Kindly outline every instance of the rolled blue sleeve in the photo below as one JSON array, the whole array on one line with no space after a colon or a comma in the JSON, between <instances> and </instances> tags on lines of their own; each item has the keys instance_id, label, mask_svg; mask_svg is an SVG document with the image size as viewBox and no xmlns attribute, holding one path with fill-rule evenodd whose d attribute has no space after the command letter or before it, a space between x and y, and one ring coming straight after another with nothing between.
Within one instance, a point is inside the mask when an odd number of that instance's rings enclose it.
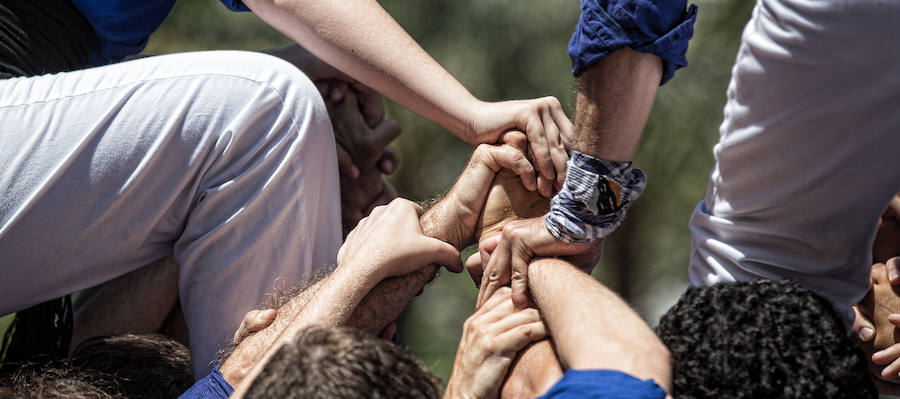
<instances>
[{"instance_id":1,"label":"rolled blue sleeve","mask_svg":"<svg viewBox=\"0 0 900 399\"><path fill-rule=\"evenodd\" d=\"M227 399L234 391L233 387L225 380L218 367L216 365L211 372L206 376L199 380L184 393L178 399Z\"/></svg>"},{"instance_id":2,"label":"rolled blue sleeve","mask_svg":"<svg viewBox=\"0 0 900 399\"><path fill-rule=\"evenodd\" d=\"M621 399L662 399L666 398L666 392L652 380L640 380L628 374L613 370L578 370L570 369L564 375L548 392L539 399Z\"/></svg>"},{"instance_id":3,"label":"rolled blue sleeve","mask_svg":"<svg viewBox=\"0 0 900 399\"><path fill-rule=\"evenodd\" d=\"M573 75L580 75L586 68L612 52L627 47L642 52L658 55L663 60L663 74L660 84L664 84L674 76L676 70L687 65L686 54L688 43L693 35L693 27L697 14L697 8L694 4L686 8L686 0L659 1L645 0L581 0L582 13L568 47L568 51L573 63Z\"/></svg>"}]
</instances>

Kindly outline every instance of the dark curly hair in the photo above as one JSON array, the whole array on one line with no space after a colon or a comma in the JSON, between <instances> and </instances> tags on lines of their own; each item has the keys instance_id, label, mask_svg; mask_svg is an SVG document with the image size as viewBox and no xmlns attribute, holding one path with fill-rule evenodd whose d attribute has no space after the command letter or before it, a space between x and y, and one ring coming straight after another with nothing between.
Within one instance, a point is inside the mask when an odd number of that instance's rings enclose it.
<instances>
[{"instance_id":1,"label":"dark curly hair","mask_svg":"<svg viewBox=\"0 0 900 399\"><path fill-rule=\"evenodd\" d=\"M329 328L314 326L304 329L295 340L281 346L249 387L245 398L311 398L439 398L440 391L438 379L425 370L402 349L390 342L372 337L358 330L343 328Z\"/></svg>"},{"instance_id":2,"label":"dark curly hair","mask_svg":"<svg viewBox=\"0 0 900 399\"><path fill-rule=\"evenodd\" d=\"M673 395L679 399L702 398L877 398L877 392L869 378L863 353L852 342L830 304L822 298L792 281L759 280L754 282L728 283L689 289L661 319L656 332L671 352L673 361Z\"/></svg>"}]
</instances>

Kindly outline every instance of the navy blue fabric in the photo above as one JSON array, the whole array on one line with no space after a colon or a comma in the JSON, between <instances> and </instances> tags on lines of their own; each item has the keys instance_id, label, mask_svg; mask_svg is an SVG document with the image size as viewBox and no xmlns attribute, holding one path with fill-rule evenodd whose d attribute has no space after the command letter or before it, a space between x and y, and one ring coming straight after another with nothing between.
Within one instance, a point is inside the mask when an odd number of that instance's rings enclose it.
<instances>
[{"instance_id":1,"label":"navy blue fabric","mask_svg":"<svg viewBox=\"0 0 900 399\"><path fill-rule=\"evenodd\" d=\"M220 0L224 5L233 11L251 11L244 4L241 0Z\"/></svg>"},{"instance_id":2,"label":"navy blue fabric","mask_svg":"<svg viewBox=\"0 0 900 399\"><path fill-rule=\"evenodd\" d=\"M75 5L90 23L94 29L99 42L97 50L92 56L90 61L91 65L103 65L118 61L126 56L137 54L144 49L150 36L164 21L174 6L176 0L72 0ZM249 11L240 0L221 0L225 5L236 11Z\"/></svg>"},{"instance_id":3,"label":"navy blue fabric","mask_svg":"<svg viewBox=\"0 0 900 399\"><path fill-rule=\"evenodd\" d=\"M697 7L693 5L686 9L686 0L655 1L651 0L581 0L582 13L568 47L568 51L573 63L573 74L577 76L591 65L612 52L627 47L638 51L658 55L663 61L664 68L661 85L673 77L676 70L688 65L685 57L689 41L693 35L693 25L696 19Z\"/></svg>"},{"instance_id":4,"label":"navy blue fabric","mask_svg":"<svg viewBox=\"0 0 900 399\"><path fill-rule=\"evenodd\" d=\"M664 399L666 395L665 391L651 380L642 381L628 374L613 370L578 370L570 369L564 375L548 392L538 399L556 399L579 398L604 399Z\"/></svg>"},{"instance_id":5,"label":"navy blue fabric","mask_svg":"<svg viewBox=\"0 0 900 399\"><path fill-rule=\"evenodd\" d=\"M223 377L217 365L209 374L195 383L195 384L179 397L179 399L227 399L233 393L234 389Z\"/></svg>"}]
</instances>

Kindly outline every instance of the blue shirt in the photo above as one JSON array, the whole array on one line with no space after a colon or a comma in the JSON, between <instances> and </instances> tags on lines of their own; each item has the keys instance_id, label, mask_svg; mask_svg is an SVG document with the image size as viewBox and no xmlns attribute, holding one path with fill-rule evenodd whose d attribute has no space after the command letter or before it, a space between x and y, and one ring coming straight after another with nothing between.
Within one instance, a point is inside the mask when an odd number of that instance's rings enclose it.
<instances>
[{"instance_id":1,"label":"blue shirt","mask_svg":"<svg viewBox=\"0 0 900 399\"><path fill-rule=\"evenodd\" d=\"M216 365L210 373L203 378L199 380L178 398L181 399L227 399L233 393L234 389L223 377Z\"/></svg>"},{"instance_id":2,"label":"blue shirt","mask_svg":"<svg viewBox=\"0 0 900 399\"><path fill-rule=\"evenodd\" d=\"M579 398L604 399L662 399L666 398L666 392L651 380L642 381L628 374L613 370L578 370L570 369L564 375L548 392L538 399L556 399Z\"/></svg>"},{"instance_id":3,"label":"blue shirt","mask_svg":"<svg viewBox=\"0 0 900 399\"><path fill-rule=\"evenodd\" d=\"M686 0L581 0L582 13L568 47L568 51L573 63L573 74L577 76L593 63L617 50L628 47L637 51L654 54L661 58L664 66L661 85L673 77L676 70L687 65L685 57L689 41L693 34L693 25L696 19L697 7L693 5L686 9Z\"/></svg>"},{"instance_id":4,"label":"blue shirt","mask_svg":"<svg viewBox=\"0 0 900 399\"><path fill-rule=\"evenodd\" d=\"M97 50L92 56L90 61L91 65L103 65L119 61L126 56L137 54L144 49L150 36L164 21L174 6L176 0L72 0L75 5L84 15L94 29L99 42ZM235 11L250 11L240 0L221 0L226 6Z\"/></svg>"}]
</instances>

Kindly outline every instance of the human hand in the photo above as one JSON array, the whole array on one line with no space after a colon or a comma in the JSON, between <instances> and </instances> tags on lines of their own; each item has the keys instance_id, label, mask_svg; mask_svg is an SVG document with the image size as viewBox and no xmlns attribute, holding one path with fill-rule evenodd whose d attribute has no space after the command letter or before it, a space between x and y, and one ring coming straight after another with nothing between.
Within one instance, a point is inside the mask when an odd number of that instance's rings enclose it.
<instances>
[{"instance_id":1,"label":"human hand","mask_svg":"<svg viewBox=\"0 0 900 399\"><path fill-rule=\"evenodd\" d=\"M375 203L380 197L383 201L383 173L392 173L397 163L396 155L389 145L400 133L400 126L392 119L383 119L373 127L369 126L358 108L358 95L351 91L338 103L325 101L331 118L337 146L337 154L341 180L342 217L345 235L364 216L366 210L387 202Z\"/></svg>"},{"instance_id":2,"label":"human hand","mask_svg":"<svg viewBox=\"0 0 900 399\"><path fill-rule=\"evenodd\" d=\"M252 310L246 313L233 337L233 343L235 347L247 337L266 328L274 321L277 314L276 309L267 309L263 310Z\"/></svg>"},{"instance_id":3,"label":"human hand","mask_svg":"<svg viewBox=\"0 0 900 399\"><path fill-rule=\"evenodd\" d=\"M483 144L476 147L469 162L461 173L457 181L445 197L435 208L442 207L441 212L429 212L446 221L436 224L448 226L448 230L440 235L461 249L473 241L475 230L492 183L499 172L507 168L527 190L534 191L537 186L533 167L526 157L524 152L526 139L523 133L514 131L505 133L502 137L504 144L500 145Z\"/></svg>"},{"instance_id":4,"label":"human hand","mask_svg":"<svg viewBox=\"0 0 900 399\"><path fill-rule=\"evenodd\" d=\"M518 351L533 341L539 340L547 335L547 329L536 309L532 308L516 310L510 299L511 292L509 288L503 287L488 298L484 305L466 320L446 393L444 398L492 398L497 396L504 378Z\"/></svg>"},{"instance_id":5,"label":"human hand","mask_svg":"<svg viewBox=\"0 0 900 399\"><path fill-rule=\"evenodd\" d=\"M560 241L547 230L543 217L511 221L503 227L501 233L488 238L483 237L479 245L480 262L487 265L480 276L480 289L477 303L478 307L498 289L511 283L513 303L519 308L525 308L528 303L527 269L529 261L535 256L565 256L565 259L577 267L588 273L593 269L602 251L603 240L599 239L589 244L571 244ZM469 270L478 282L477 270Z\"/></svg>"},{"instance_id":6,"label":"human hand","mask_svg":"<svg viewBox=\"0 0 900 399\"><path fill-rule=\"evenodd\" d=\"M890 386L900 382L900 344L896 343L896 328L900 326L900 297L888 279L886 265L877 263L872 266L870 276L870 290L858 305L853 307L856 316L852 327L853 334L860 342L860 346L869 358L868 367L881 392L888 393L889 389L900 389ZM892 258L888 263L896 262L899 258Z\"/></svg>"},{"instance_id":7,"label":"human hand","mask_svg":"<svg viewBox=\"0 0 900 399\"><path fill-rule=\"evenodd\" d=\"M566 174L567 148L574 137L574 128L557 99L552 96L538 99L510 101L479 104L472 122L471 134L464 138L467 142L475 144L496 142L502 133L511 130L523 131L527 136L529 144L529 154L541 178L538 181L538 190L544 197L550 197L554 187L561 190Z\"/></svg>"},{"instance_id":8,"label":"human hand","mask_svg":"<svg viewBox=\"0 0 900 399\"><path fill-rule=\"evenodd\" d=\"M415 271L429 264L441 264L454 273L463 270L459 252L450 244L424 235L418 218L424 211L419 205L398 197L388 205L376 207L369 216L362 219L354 230L350 232L346 240L339 250L337 259L339 268L348 267L359 268L358 272L364 278L370 276L375 283L389 277L404 275Z\"/></svg>"}]
</instances>

